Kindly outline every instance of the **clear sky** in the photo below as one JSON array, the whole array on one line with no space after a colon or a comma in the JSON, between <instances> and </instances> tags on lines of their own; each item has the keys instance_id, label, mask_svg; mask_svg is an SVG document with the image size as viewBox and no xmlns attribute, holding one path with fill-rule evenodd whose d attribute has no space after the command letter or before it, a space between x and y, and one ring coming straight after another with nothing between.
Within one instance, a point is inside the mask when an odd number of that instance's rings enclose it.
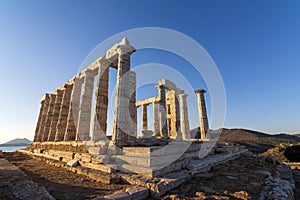
<instances>
[{"instance_id":1,"label":"clear sky","mask_svg":"<svg viewBox=\"0 0 300 200\"><path fill-rule=\"evenodd\" d=\"M224 82L227 98L227 113L224 127L236 127L247 128L272 133L300 133L300 95L299 91L300 63L300 2L289 0L254 0L242 1L238 0L160 1L117 1L113 0L105 1L54 0L50 1L26 0L0 0L0 65L1 69L0 128L0 143L19 137L33 139L41 98L44 93L52 91L76 74L83 60L96 45L111 36L125 30L142 27L162 27L172 29L184 33L198 42L205 48L217 65ZM134 56L132 65L147 63L152 61L176 67L184 63L165 53L141 51ZM191 78L195 89L200 85ZM198 123L192 122L191 129Z\"/></svg>"}]
</instances>

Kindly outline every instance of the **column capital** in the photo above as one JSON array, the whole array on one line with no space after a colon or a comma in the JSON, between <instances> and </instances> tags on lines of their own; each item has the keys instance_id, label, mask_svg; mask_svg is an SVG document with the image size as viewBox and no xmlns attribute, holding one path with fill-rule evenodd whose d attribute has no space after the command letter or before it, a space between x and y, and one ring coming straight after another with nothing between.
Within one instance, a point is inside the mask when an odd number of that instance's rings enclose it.
<instances>
[{"instance_id":1,"label":"column capital","mask_svg":"<svg viewBox=\"0 0 300 200\"><path fill-rule=\"evenodd\" d=\"M94 73L93 72L91 69L87 68L83 71L83 74L81 75L86 76L90 76Z\"/></svg>"},{"instance_id":2,"label":"column capital","mask_svg":"<svg viewBox=\"0 0 300 200\"><path fill-rule=\"evenodd\" d=\"M165 89L166 88L165 85L161 84L154 86L158 89Z\"/></svg>"},{"instance_id":3,"label":"column capital","mask_svg":"<svg viewBox=\"0 0 300 200\"><path fill-rule=\"evenodd\" d=\"M197 94L203 94L207 91L203 89L201 89L193 91Z\"/></svg>"},{"instance_id":4,"label":"column capital","mask_svg":"<svg viewBox=\"0 0 300 200\"><path fill-rule=\"evenodd\" d=\"M49 94L47 93L45 94L44 94L40 102L41 103L45 101L45 100L50 98Z\"/></svg>"},{"instance_id":5,"label":"column capital","mask_svg":"<svg viewBox=\"0 0 300 200\"><path fill-rule=\"evenodd\" d=\"M124 37L120 43L120 46L117 47L116 50L117 51L119 55L127 54L131 54L137 50L132 46L131 45L129 41L128 41L126 37L125 38Z\"/></svg>"},{"instance_id":6,"label":"column capital","mask_svg":"<svg viewBox=\"0 0 300 200\"><path fill-rule=\"evenodd\" d=\"M57 95L56 91L52 93L51 92L50 97L54 98L52 97L55 97Z\"/></svg>"},{"instance_id":7,"label":"column capital","mask_svg":"<svg viewBox=\"0 0 300 200\"><path fill-rule=\"evenodd\" d=\"M190 95L183 93L178 95L180 98L185 98Z\"/></svg>"},{"instance_id":8,"label":"column capital","mask_svg":"<svg viewBox=\"0 0 300 200\"><path fill-rule=\"evenodd\" d=\"M96 61L100 68L102 66L108 67L111 63L111 61L107 59L102 56L103 57L101 57Z\"/></svg>"},{"instance_id":9,"label":"column capital","mask_svg":"<svg viewBox=\"0 0 300 200\"><path fill-rule=\"evenodd\" d=\"M67 89L72 87L72 84L67 83L65 84L64 85L64 89Z\"/></svg>"}]
</instances>

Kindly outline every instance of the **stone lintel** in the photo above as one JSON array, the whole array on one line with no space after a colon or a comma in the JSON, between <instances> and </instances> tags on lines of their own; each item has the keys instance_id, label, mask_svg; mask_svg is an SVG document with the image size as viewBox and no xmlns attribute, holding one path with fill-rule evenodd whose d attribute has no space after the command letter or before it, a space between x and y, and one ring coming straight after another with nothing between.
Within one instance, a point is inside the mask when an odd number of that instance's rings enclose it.
<instances>
[{"instance_id":1,"label":"stone lintel","mask_svg":"<svg viewBox=\"0 0 300 200\"><path fill-rule=\"evenodd\" d=\"M153 98L144 99L146 100L141 100L137 102L136 103L136 107L143 106L144 105L148 105L154 103L158 103L158 101L159 101L157 97L151 97Z\"/></svg>"},{"instance_id":2,"label":"stone lintel","mask_svg":"<svg viewBox=\"0 0 300 200\"><path fill-rule=\"evenodd\" d=\"M163 80L159 80L158 85L165 85L165 86L167 90L171 90L175 91L175 94L179 94L184 93L184 91L178 88L175 83L171 81L166 79L161 79Z\"/></svg>"}]
</instances>

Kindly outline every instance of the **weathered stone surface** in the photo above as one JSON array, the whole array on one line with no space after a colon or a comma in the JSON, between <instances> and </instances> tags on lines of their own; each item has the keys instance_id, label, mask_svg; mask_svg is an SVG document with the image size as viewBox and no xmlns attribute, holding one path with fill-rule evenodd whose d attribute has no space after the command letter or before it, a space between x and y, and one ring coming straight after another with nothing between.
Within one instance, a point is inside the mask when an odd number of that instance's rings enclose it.
<instances>
[{"instance_id":1,"label":"weathered stone surface","mask_svg":"<svg viewBox=\"0 0 300 200\"><path fill-rule=\"evenodd\" d=\"M56 89L56 98L53 109L53 113L51 122L50 127L48 138L47 142L48 141L55 141L56 134L57 130L57 126L59 118L59 117L61 106L63 94L63 90Z\"/></svg>"},{"instance_id":2,"label":"weathered stone surface","mask_svg":"<svg viewBox=\"0 0 300 200\"><path fill-rule=\"evenodd\" d=\"M38 133L37 140L38 142L42 142L44 135L44 131L46 123L46 120L48 112L49 105L50 101L50 97L49 94L45 94L43 98L44 103L43 107L43 111L41 119L39 128Z\"/></svg>"},{"instance_id":3,"label":"weathered stone surface","mask_svg":"<svg viewBox=\"0 0 300 200\"><path fill-rule=\"evenodd\" d=\"M276 167L276 171L274 175L269 175L265 182L264 186L262 189L261 194L259 199L261 200L268 199L277 199L292 200L294 199L294 195L295 183L293 178L291 169L289 167L284 164L281 164ZM264 175L266 174L267 175L265 172Z\"/></svg>"},{"instance_id":4,"label":"weathered stone surface","mask_svg":"<svg viewBox=\"0 0 300 200\"><path fill-rule=\"evenodd\" d=\"M199 117L200 123L200 129L201 139L205 139L206 137L207 131L209 130L208 119L206 110L206 106L205 102L204 93L207 92L203 89L199 90L196 90L195 93L197 94L198 100Z\"/></svg>"},{"instance_id":5,"label":"weathered stone surface","mask_svg":"<svg viewBox=\"0 0 300 200\"><path fill-rule=\"evenodd\" d=\"M112 140L119 146L123 146L128 144L128 140L131 136L136 138L136 108L135 104L136 94L136 75L134 71L130 71L130 54L133 52L124 53L121 47L118 51L119 55L118 60L118 70L116 90L116 95L114 111L114 120L113 127Z\"/></svg>"},{"instance_id":6,"label":"weathered stone surface","mask_svg":"<svg viewBox=\"0 0 300 200\"><path fill-rule=\"evenodd\" d=\"M180 102L180 107L181 125L181 132L183 139L190 139L190 130L188 114L188 109L186 100L187 94L179 94Z\"/></svg>"},{"instance_id":7,"label":"weathered stone surface","mask_svg":"<svg viewBox=\"0 0 300 200\"><path fill-rule=\"evenodd\" d=\"M65 165L69 166L74 167L78 165L78 163L79 165L78 160L71 160Z\"/></svg>"},{"instance_id":8,"label":"weathered stone surface","mask_svg":"<svg viewBox=\"0 0 300 200\"><path fill-rule=\"evenodd\" d=\"M77 132L78 126L78 122L80 103L80 96L81 92L82 84L83 83L79 76L75 76L74 79L73 88L70 101L68 117L67 121L67 125L64 138L65 141L73 141L78 140L78 130Z\"/></svg>"},{"instance_id":9,"label":"weathered stone surface","mask_svg":"<svg viewBox=\"0 0 300 200\"><path fill-rule=\"evenodd\" d=\"M64 86L60 112L56 129L55 141L63 141L64 139L67 126L68 117L69 111L70 101L73 85L65 84Z\"/></svg>"},{"instance_id":10,"label":"weathered stone surface","mask_svg":"<svg viewBox=\"0 0 300 200\"><path fill-rule=\"evenodd\" d=\"M82 141L86 141L90 140L90 135L89 137L90 129L91 115L92 97L94 82L94 76L92 71L88 69L86 69L84 75L84 88L81 100L81 104L78 121L78 139Z\"/></svg>"},{"instance_id":11,"label":"weathered stone surface","mask_svg":"<svg viewBox=\"0 0 300 200\"><path fill-rule=\"evenodd\" d=\"M51 124L53 117L53 113L56 97L58 95L51 93L50 95L50 99L48 108L46 116L44 128L42 137L41 138L41 142L49 141L48 140L49 133L51 125Z\"/></svg>"},{"instance_id":12,"label":"weathered stone surface","mask_svg":"<svg viewBox=\"0 0 300 200\"><path fill-rule=\"evenodd\" d=\"M0 194L0 198L7 199L16 199L25 200L29 199L46 200L54 200L54 198L48 193L44 187L40 187L35 183L22 171L17 167L10 163L6 160L2 158L0 158L0 186L1 188L5 188L6 192L6 194Z\"/></svg>"}]
</instances>

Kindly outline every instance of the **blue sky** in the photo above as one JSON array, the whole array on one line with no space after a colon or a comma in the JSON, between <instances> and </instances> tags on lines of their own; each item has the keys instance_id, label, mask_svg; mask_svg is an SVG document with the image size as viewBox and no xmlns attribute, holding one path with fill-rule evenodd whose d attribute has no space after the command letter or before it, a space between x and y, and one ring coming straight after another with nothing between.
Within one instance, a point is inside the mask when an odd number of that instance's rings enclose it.
<instances>
[{"instance_id":1,"label":"blue sky","mask_svg":"<svg viewBox=\"0 0 300 200\"><path fill-rule=\"evenodd\" d=\"M270 133L286 132L291 133L299 133L300 105L299 81L300 69L300 1L259 0L243 1L234 0L180 1L78 1L74 1L0 0L0 65L1 69L0 128L0 143L19 137L26 137L32 140L39 109L39 102L43 94L52 91L77 73L82 61L95 46L110 36L129 29L149 26L169 28L183 33L194 39L203 46L210 55L218 67L223 79L226 91L227 101L227 113L224 127L239 127L253 129ZM170 54L150 50L137 52L132 58L132 66L150 62L162 63L176 68L187 63ZM195 88L203 83L190 77L192 84ZM188 75L193 73L187 68L182 73ZM198 122L191 122L192 129ZM195 109L191 108L191 115Z\"/></svg>"}]
</instances>

